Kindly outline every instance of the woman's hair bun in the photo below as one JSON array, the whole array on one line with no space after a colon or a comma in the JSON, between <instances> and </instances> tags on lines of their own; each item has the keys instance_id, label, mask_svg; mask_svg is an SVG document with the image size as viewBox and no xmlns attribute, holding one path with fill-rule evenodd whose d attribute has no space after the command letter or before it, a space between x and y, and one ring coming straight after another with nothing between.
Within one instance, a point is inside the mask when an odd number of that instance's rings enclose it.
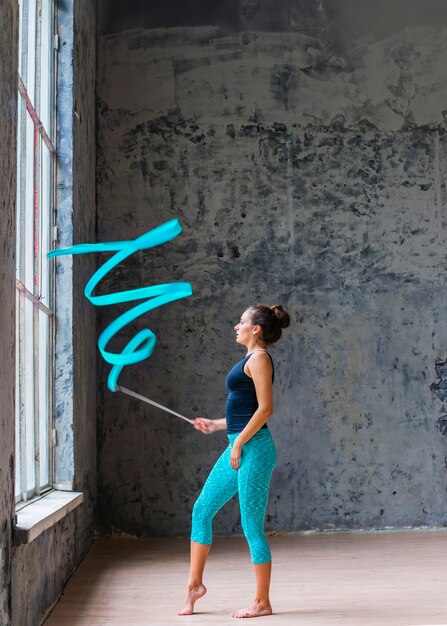
<instances>
[{"instance_id":1,"label":"woman's hair bun","mask_svg":"<svg viewBox=\"0 0 447 626\"><path fill-rule=\"evenodd\" d=\"M282 306L277 304L271 306L263 304L257 304L249 308L252 325L260 325L262 329L262 338L266 345L271 345L280 339L282 333L282 329L289 326L290 320L288 313L284 310Z\"/></svg>"},{"instance_id":2,"label":"woman's hair bun","mask_svg":"<svg viewBox=\"0 0 447 626\"><path fill-rule=\"evenodd\" d=\"M290 323L290 319L289 315L280 304L275 304L270 307L276 317L279 321L281 326L281 328L286 328L288 327Z\"/></svg>"}]
</instances>

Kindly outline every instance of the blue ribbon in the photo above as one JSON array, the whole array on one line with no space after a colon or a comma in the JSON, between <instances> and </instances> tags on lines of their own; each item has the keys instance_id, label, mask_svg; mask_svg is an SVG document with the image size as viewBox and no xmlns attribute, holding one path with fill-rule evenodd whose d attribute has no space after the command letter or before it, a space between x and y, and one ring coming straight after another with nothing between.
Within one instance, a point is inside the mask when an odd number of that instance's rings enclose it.
<instances>
[{"instance_id":1,"label":"blue ribbon","mask_svg":"<svg viewBox=\"0 0 447 626\"><path fill-rule=\"evenodd\" d=\"M190 283L184 282L162 284L97 296L92 295L95 288L102 278L120 263L137 251L155 247L163 244L177 237L183 231L178 219L173 219L149 231L133 240L91 244L80 244L68 248L50 251L47 257L90 253L118 251L90 277L84 291L85 296L96 306L102 306L144 299L148 300L135 306L115 319L100 335L98 339L98 347L104 359L113 366L108 377L108 388L112 391L116 391L118 378L123 368L128 365L137 363L149 357L152 353L156 344L156 335L149 329L144 329L140 331L131 339L120 353L112 353L105 348L114 335L132 321L151 310L170 302L193 295Z\"/></svg>"}]
</instances>

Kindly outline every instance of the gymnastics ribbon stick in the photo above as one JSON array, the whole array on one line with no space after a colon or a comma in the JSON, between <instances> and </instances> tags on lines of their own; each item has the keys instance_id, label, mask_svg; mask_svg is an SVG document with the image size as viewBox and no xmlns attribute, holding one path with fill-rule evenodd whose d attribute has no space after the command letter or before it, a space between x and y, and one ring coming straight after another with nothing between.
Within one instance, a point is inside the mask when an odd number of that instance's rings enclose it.
<instances>
[{"instance_id":1,"label":"gymnastics ribbon stick","mask_svg":"<svg viewBox=\"0 0 447 626\"><path fill-rule=\"evenodd\" d=\"M65 249L53 250L48 253L49 258L57 256L114 251L117 252L93 274L87 283L84 293L91 303L97 306L102 306L145 299L146 301L136 305L112 321L100 335L98 339L98 347L104 359L113 366L108 377L108 388L112 391L116 391L118 378L123 368L128 365L137 363L147 358L152 354L157 340L155 334L149 329L142 329L132 338L120 353L112 353L105 348L114 335L131 322L145 313L165 304L192 295L192 288L190 283L184 282L161 284L96 296L92 295L97 285L108 273L129 256L140 250L151 248L161 245L177 237L182 231L181 225L177 219L173 219L149 231L133 240L91 244L79 244Z\"/></svg>"},{"instance_id":2,"label":"gymnastics ribbon stick","mask_svg":"<svg viewBox=\"0 0 447 626\"><path fill-rule=\"evenodd\" d=\"M136 393L122 386L118 385L115 387L120 391L128 395L150 404L164 411L174 415L193 424L194 421L170 409L165 406L158 403L146 397Z\"/></svg>"}]
</instances>

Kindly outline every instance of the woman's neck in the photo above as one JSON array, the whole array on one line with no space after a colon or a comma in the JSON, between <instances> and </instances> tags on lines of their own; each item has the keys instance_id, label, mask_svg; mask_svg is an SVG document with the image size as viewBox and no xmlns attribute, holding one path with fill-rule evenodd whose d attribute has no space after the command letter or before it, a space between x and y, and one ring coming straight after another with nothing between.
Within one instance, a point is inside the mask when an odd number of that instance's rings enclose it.
<instances>
[{"instance_id":1,"label":"woman's neck","mask_svg":"<svg viewBox=\"0 0 447 626\"><path fill-rule=\"evenodd\" d=\"M267 350L266 349L266 345L262 342L260 342L256 340L252 341L251 341L246 345L247 351L247 355L252 353L253 352L257 349Z\"/></svg>"}]
</instances>

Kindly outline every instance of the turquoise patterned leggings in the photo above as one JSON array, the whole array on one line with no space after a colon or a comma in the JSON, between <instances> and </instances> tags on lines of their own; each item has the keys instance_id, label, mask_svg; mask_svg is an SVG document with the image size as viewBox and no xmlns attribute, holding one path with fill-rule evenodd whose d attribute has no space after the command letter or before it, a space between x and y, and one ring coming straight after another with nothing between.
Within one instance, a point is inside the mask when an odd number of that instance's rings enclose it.
<instances>
[{"instance_id":1,"label":"turquoise patterned leggings","mask_svg":"<svg viewBox=\"0 0 447 626\"><path fill-rule=\"evenodd\" d=\"M228 434L229 444L213 467L193 508L191 540L203 544L208 545L212 543L212 520L222 506L238 492L240 507L242 528L248 543L253 564L259 564L271 561L271 552L264 533L264 520L267 506L271 476L276 463L276 447L270 432L266 427L257 431L253 437L243 445L238 471L230 466L230 456L233 443L239 433Z\"/></svg>"}]
</instances>

